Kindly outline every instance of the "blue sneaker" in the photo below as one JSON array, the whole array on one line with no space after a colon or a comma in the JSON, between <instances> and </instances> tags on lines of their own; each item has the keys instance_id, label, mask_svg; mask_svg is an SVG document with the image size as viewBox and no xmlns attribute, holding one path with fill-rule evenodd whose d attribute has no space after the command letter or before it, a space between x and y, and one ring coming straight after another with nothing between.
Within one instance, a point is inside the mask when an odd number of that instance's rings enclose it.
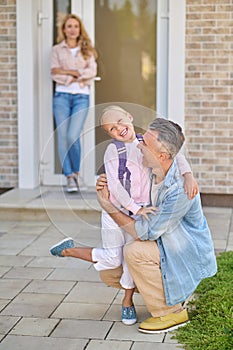
<instances>
[{"instance_id":1,"label":"blue sneaker","mask_svg":"<svg viewBox=\"0 0 233 350\"><path fill-rule=\"evenodd\" d=\"M55 256L62 257L62 251L68 248L72 248L74 247L74 243L73 239L69 237L61 241L55 245L50 248L50 253Z\"/></svg>"},{"instance_id":2,"label":"blue sneaker","mask_svg":"<svg viewBox=\"0 0 233 350\"><path fill-rule=\"evenodd\" d=\"M126 325L132 325L136 323L137 322L137 318L136 311L134 305L127 307L122 306L122 322Z\"/></svg>"}]
</instances>

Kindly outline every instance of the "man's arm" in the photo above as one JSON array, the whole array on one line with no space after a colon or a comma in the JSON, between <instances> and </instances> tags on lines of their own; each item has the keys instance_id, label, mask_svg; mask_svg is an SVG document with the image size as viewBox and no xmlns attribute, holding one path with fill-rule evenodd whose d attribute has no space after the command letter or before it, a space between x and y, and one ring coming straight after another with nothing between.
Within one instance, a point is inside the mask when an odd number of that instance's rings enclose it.
<instances>
[{"instance_id":1,"label":"man's arm","mask_svg":"<svg viewBox=\"0 0 233 350\"><path fill-rule=\"evenodd\" d=\"M109 190L108 192L107 186L100 186L97 181L97 198L101 206L111 217L115 222L135 239L139 239L138 238L135 228L135 220L122 212L119 210L110 202L109 197Z\"/></svg>"}]
</instances>

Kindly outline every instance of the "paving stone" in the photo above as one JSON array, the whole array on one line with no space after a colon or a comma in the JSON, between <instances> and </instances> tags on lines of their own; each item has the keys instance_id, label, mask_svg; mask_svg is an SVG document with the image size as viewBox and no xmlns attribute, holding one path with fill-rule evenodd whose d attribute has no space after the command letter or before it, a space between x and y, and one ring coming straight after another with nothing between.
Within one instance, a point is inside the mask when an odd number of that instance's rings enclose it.
<instances>
[{"instance_id":1,"label":"paving stone","mask_svg":"<svg viewBox=\"0 0 233 350\"><path fill-rule=\"evenodd\" d=\"M111 303L115 297L116 293L117 295L117 290L114 289L106 286L102 283L88 282L78 282L78 283L64 300L66 302L72 302L95 303L99 304L98 303L102 304Z\"/></svg>"},{"instance_id":2,"label":"paving stone","mask_svg":"<svg viewBox=\"0 0 233 350\"><path fill-rule=\"evenodd\" d=\"M47 279L50 280L73 281L78 281L97 282L101 282L98 272L92 269L68 269L58 268L60 269L55 269L48 277Z\"/></svg>"},{"instance_id":3,"label":"paving stone","mask_svg":"<svg viewBox=\"0 0 233 350\"><path fill-rule=\"evenodd\" d=\"M40 223L36 222L25 222L25 221L22 223L20 223L16 225L11 229L7 232L10 234L14 234L35 235L39 235L46 230L47 226L41 225Z\"/></svg>"},{"instance_id":4,"label":"paving stone","mask_svg":"<svg viewBox=\"0 0 233 350\"><path fill-rule=\"evenodd\" d=\"M29 280L25 280L5 279L0 279L0 298L3 299L13 299L29 282Z\"/></svg>"},{"instance_id":5,"label":"paving stone","mask_svg":"<svg viewBox=\"0 0 233 350\"><path fill-rule=\"evenodd\" d=\"M43 337L48 336L60 320L59 319L55 319L31 318L22 318L17 324L11 331L10 334L19 335L32 336L36 336Z\"/></svg>"},{"instance_id":6,"label":"paving stone","mask_svg":"<svg viewBox=\"0 0 233 350\"><path fill-rule=\"evenodd\" d=\"M178 345L174 344L159 343L155 345L155 343L148 342L144 341L143 344L143 350L172 350L183 349L181 345L179 343ZM140 342L135 342L132 347L131 350L141 350L142 348L142 343Z\"/></svg>"},{"instance_id":7,"label":"paving stone","mask_svg":"<svg viewBox=\"0 0 233 350\"><path fill-rule=\"evenodd\" d=\"M9 304L11 300L4 299L0 299L0 313L2 309L3 310L7 304Z\"/></svg>"},{"instance_id":8,"label":"paving stone","mask_svg":"<svg viewBox=\"0 0 233 350\"><path fill-rule=\"evenodd\" d=\"M163 342L166 343L168 343L177 344L178 342L176 338L172 339L173 336L174 338L174 332L167 332L166 334Z\"/></svg>"},{"instance_id":9,"label":"paving stone","mask_svg":"<svg viewBox=\"0 0 233 350\"><path fill-rule=\"evenodd\" d=\"M2 312L3 315L23 316L30 317L40 317L45 318L49 316L57 307L60 303L64 297L64 295L56 294L48 294L26 293L22 293L16 297Z\"/></svg>"},{"instance_id":10,"label":"paving stone","mask_svg":"<svg viewBox=\"0 0 233 350\"><path fill-rule=\"evenodd\" d=\"M28 266L31 267L40 267L57 268L78 269L86 269L90 268L91 264L90 262L85 261L73 258L65 258L55 257L50 254L50 257L37 257L32 260Z\"/></svg>"},{"instance_id":11,"label":"paving stone","mask_svg":"<svg viewBox=\"0 0 233 350\"><path fill-rule=\"evenodd\" d=\"M103 321L81 320L62 320L60 323L51 335L51 337L71 338L76 339L82 338L93 339L105 339L105 338L108 333L110 328L111 328L112 324L111 322Z\"/></svg>"},{"instance_id":12,"label":"paving stone","mask_svg":"<svg viewBox=\"0 0 233 350\"><path fill-rule=\"evenodd\" d=\"M148 337L148 334L144 334L139 332L138 329L139 324L137 323L131 326L127 326L125 325L121 322L115 322L108 335L106 339L109 340L118 340L120 339L124 341L129 341L129 340L133 341L144 342L160 343L163 341L164 335L165 334L150 334Z\"/></svg>"},{"instance_id":13,"label":"paving stone","mask_svg":"<svg viewBox=\"0 0 233 350\"><path fill-rule=\"evenodd\" d=\"M7 266L4 267L0 266L0 277L1 277L7 273L11 268L12 267L5 267Z\"/></svg>"},{"instance_id":14,"label":"paving stone","mask_svg":"<svg viewBox=\"0 0 233 350\"><path fill-rule=\"evenodd\" d=\"M12 328L20 319L20 317L6 316L4 316L0 315L0 334L7 334Z\"/></svg>"},{"instance_id":15,"label":"paving stone","mask_svg":"<svg viewBox=\"0 0 233 350\"><path fill-rule=\"evenodd\" d=\"M70 339L64 338L66 339L59 338L59 339L47 337L43 337L21 336L9 335L1 342L1 350L16 350L15 346L17 343L17 350L33 349L34 350L65 350L63 349L70 350L83 350L88 342L87 339Z\"/></svg>"},{"instance_id":16,"label":"paving stone","mask_svg":"<svg viewBox=\"0 0 233 350\"><path fill-rule=\"evenodd\" d=\"M58 281L39 280L34 280L36 281L33 281L25 288L23 292L30 293L39 293L58 294L66 294L72 289L76 282Z\"/></svg>"},{"instance_id":17,"label":"paving stone","mask_svg":"<svg viewBox=\"0 0 233 350\"><path fill-rule=\"evenodd\" d=\"M11 266L18 267L22 266L22 267L27 265L33 258L34 257L28 256L30 257L18 256L12 256L12 254L9 258L9 255L0 255L0 266Z\"/></svg>"},{"instance_id":18,"label":"paving stone","mask_svg":"<svg viewBox=\"0 0 233 350\"><path fill-rule=\"evenodd\" d=\"M32 279L38 279L42 280L46 278L52 271L52 269L44 268L37 268L19 267L15 267L17 268L12 268L9 272L4 275L4 278L7 279L7 278L14 279L27 279L25 278Z\"/></svg>"},{"instance_id":19,"label":"paving stone","mask_svg":"<svg viewBox=\"0 0 233 350\"><path fill-rule=\"evenodd\" d=\"M20 253L23 249L31 244L34 240L36 236L27 235L19 234L7 234L2 237L0 237L0 242L1 250L5 252L3 253L6 255L16 255Z\"/></svg>"},{"instance_id":20,"label":"paving stone","mask_svg":"<svg viewBox=\"0 0 233 350\"><path fill-rule=\"evenodd\" d=\"M95 340L91 340L86 349L87 350L107 350L111 349L116 350L130 350L132 345L132 342L128 341L107 341L105 340L101 341Z\"/></svg>"},{"instance_id":21,"label":"paving stone","mask_svg":"<svg viewBox=\"0 0 233 350\"><path fill-rule=\"evenodd\" d=\"M104 318L104 316L110 305L106 304L76 303L69 303L63 302L56 310L51 316L57 318L78 319L100 320Z\"/></svg>"}]
</instances>

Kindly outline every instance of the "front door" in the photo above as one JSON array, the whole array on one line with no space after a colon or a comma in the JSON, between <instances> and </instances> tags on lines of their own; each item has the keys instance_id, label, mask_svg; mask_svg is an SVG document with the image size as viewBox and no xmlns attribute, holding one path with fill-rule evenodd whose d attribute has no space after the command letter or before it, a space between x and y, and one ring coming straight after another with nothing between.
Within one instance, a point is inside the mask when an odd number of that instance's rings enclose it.
<instances>
[{"instance_id":1,"label":"front door","mask_svg":"<svg viewBox=\"0 0 233 350\"><path fill-rule=\"evenodd\" d=\"M88 32L98 52L98 74L100 79L95 82L91 89L90 108L88 118L82 135L83 157L82 155L81 172L88 186L94 186L96 174L100 171L107 138L97 124L103 108L110 104L117 104L129 110L134 116L136 126L143 129L154 116L154 112L159 104L156 100L157 75L156 71L157 63L157 11L160 3L167 3L167 1L143 0L138 1L130 0L113 0L109 1L99 0L41 0L41 11L38 15L38 22L40 29L40 40L39 44L40 52L40 122L41 128L40 145L41 158L40 171L41 183L45 185L59 185L64 183L64 176L62 176L57 153L57 142L54 127L52 108L53 85L50 76L50 56L51 48L55 41L56 26L62 16L71 12L81 17Z\"/></svg>"}]
</instances>

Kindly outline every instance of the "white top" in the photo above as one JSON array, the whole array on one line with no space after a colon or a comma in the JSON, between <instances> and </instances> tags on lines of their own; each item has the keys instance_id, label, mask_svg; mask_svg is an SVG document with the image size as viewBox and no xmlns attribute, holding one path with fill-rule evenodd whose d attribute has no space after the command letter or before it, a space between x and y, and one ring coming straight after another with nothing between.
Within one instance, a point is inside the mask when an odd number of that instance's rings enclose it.
<instances>
[{"instance_id":1,"label":"white top","mask_svg":"<svg viewBox=\"0 0 233 350\"><path fill-rule=\"evenodd\" d=\"M141 151L137 147L139 142L136 138L133 142L129 143L125 143L127 154L127 167L131 173L131 187L130 189L131 193L131 197L126 190L122 185L118 177L119 156L118 154L117 147L112 143L109 144L105 152L104 159L104 164L108 182L108 186L110 193L110 200L116 207L120 208L122 207L130 211L135 215L142 205L148 205L150 201L150 170L142 165L142 155Z\"/></svg>"}]
</instances>

